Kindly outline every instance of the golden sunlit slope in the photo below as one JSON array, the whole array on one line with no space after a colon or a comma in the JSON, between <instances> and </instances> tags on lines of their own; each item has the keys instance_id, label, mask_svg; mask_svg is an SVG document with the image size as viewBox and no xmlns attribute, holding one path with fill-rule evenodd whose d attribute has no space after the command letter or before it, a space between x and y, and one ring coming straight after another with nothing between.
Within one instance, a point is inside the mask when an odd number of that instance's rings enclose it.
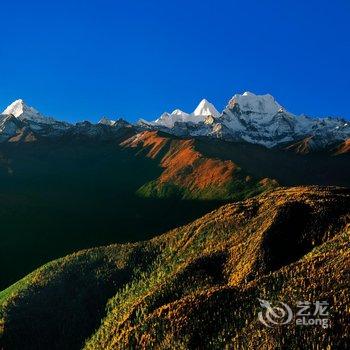
<instances>
[{"instance_id":1,"label":"golden sunlit slope","mask_svg":"<svg viewBox=\"0 0 350 350\"><path fill-rule=\"evenodd\" d=\"M285 150L293 152L299 154L308 154L312 152L313 151L312 144L312 136L311 136L291 144L284 148Z\"/></svg>"},{"instance_id":2,"label":"golden sunlit slope","mask_svg":"<svg viewBox=\"0 0 350 350\"><path fill-rule=\"evenodd\" d=\"M317 150L317 146L313 144L313 136L309 136L297 142L294 142L281 149L299 154L304 154L302 155L310 154L314 152L316 153L319 152L325 154L323 155L329 154L335 156L349 153L350 149L350 139L347 139L341 142L339 141L332 145L324 149Z\"/></svg>"},{"instance_id":3,"label":"golden sunlit slope","mask_svg":"<svg viewBox=\"0 0 350 350\"><path fill-rule=\"evenodd\" d=\"M146 184L139 189L139 194L148 197L154 197L181 196L184 198L219 199L238 198L244 198L274 187L277 185L276 181L268 179L254 178L243 171L240 167L230 160L223 160L218 157L207 157L196 149L196 139L182 139L163 133L156 131L145 131L134 136L124 141L121 145L126 148L136 149L138 153L150 158L157 160L163 170L159 178Z\"/></svg>"},{"instance_id":4,"label":"golden sunlit slope","mask_svg":"<svg viewBox=\"0 0 350 350\"><path fill-rule=\"evenodd\" d=\"M226 205L189 224L146 242L86 250L49 263L0 294L1 343L4 349L60 349L64 348L109 349L149 348L166 349L221 349L225 348L250 349L304 348L311 349L345 348L350 334L348 281L350 270L349 224L350 220L350 190L331 187L295 187L278 189L247 200ZM296 326L294 322L284 326L266 327L258 321L258 313L261 309L258 298L274 303L281 301L293 306L300 300L310 301L325 300L330 304L331 328Z\"/></svg>"},{"instance_id":5,"label":"golden sunlit slope","mask_svg":"<svg viewBox=\"0 0 350 350\"><path fill-rule=\"evenodd\" d=\"M338 146L335 151L334 155L346 154L350 153L350 139L347 139Z\"/></svg>"}]
</instances>

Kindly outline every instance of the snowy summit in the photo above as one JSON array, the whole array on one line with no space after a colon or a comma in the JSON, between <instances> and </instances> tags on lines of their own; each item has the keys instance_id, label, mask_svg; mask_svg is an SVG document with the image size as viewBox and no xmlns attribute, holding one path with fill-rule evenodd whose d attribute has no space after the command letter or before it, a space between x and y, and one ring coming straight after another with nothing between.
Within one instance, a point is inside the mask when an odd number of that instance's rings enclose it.
<instances>
[{"instance_id":1,"label":"snowy summit","mask_svg":"<svg viewBox=\"0 0 350 350\"><path fill-rule=\"evenodd\" d=\"M218 117L220 114L214 106L214 105L205 99L203 99L196 108L193 113L194 116L209 116Z\"/></svg>"},{"instance_id":2,"label":"snowy summit","mask_svg":"<svg viewBox=\"0 0 350 350\"><path fill-rule=\"evenodd\" d=\"M191 122L195 124L199 123L204 121L207 116L218 117L220 114L214 106L214 105L205 99L203 99L198 105L194 111L190 114L183 111L179 109L175 109L172 113L165 112L157 119L150 124L162 126L170 128L174 126L176 122L184 123L185 122Z\"/></svg>"},{"instance_id":3,"label":"snowy summit","mask_svg":"<svg viewBox=\"0 0 350 350\"><path fill-rule=\"evenodd\" d=\"M279 111L283 109L282 106L277 103L272 95L268 94L262 95L256 95L250 92L245 92L242 94L235 94L229 102L228 108L232 109L236 105L238 105L241 111L272 115L276 114Z\"/></svg>"},{"instance_id":4,"label":"snowy summit","mask_svg":"<svg viewBox=\"0 0 350 350\"><path fill-rule=\"evenodd\" d=\"M350 123L342 118L315 118L303 115L298 116L291 113L284 108L270 94L258 95L247 91L242 94L235 94L229 101L226 108L221 113L206 99L201 100L193 112L188 113L176 108L172 113L165 112L159 118L152 122L141 119L135 127L123 119L113 120L103 117L97 125L87 122L74 125L46 117L20 99L8 106L0 116L0 142L8 140L19 133L23 128L44 137L56 137L64 135L103 138L107 139L123 132L123 128L128 132L134 128L138 131L149 130L158 130L182 137L206 137L222 139L233 142L245 142L262 145L269 148L306 141L311 148L319 149L350 139Z\"/></svg>"},{"instance_id":5,"label":"snowy summit","mask_svg":"<svg viewBox=\"0 0 350 350\"><path fill-rule=\"evenodd\" d=\"M159 118L153 122L143 122L146 127L157 129L180 136L186 137L207 136L226 140L259 144L269 148L292 142L296 142L306 138L312 139L312 144L321 146L348 139L350 135L349 123L340 118L314 118L303 115L297 116L289 112L278 103L271 94L257 95L248 91L241 94L235 94L229 101L221 115L211 103L203 99L191 115L176 109L173 113L165 113Z\"/></svg>"},{"instance_id":6,"label":"snowy summit","mask_svg":"<svg viewBox=\"0 0 350 350\"><path fill-rule=\"evenodd\" d=\"M35 109L34 108L27 105L22 99L18 99L12 103L4 110L2 114L7 115L12 115L17 118L21 120L33 121L33 122L45 124L55 124L56 122L53 118L47 117L46 117L41 114Z\"/></svg>"}]
</instances>

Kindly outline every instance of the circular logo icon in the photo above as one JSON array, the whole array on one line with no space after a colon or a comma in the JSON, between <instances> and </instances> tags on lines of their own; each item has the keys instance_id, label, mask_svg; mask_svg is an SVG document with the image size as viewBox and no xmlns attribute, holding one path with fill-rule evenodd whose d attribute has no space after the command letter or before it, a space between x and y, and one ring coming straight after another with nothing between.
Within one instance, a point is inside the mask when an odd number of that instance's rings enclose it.
<instances>
[{"instance_id":1,"label":"circular logo icon","mask_svg":"<svg viewBox=\"0 0 350 350\"><path fill-rule=\"evenodd\" d=\"M259 312L258 317L260 322L266 326L270 327L278 325L284 325L290 323L293 317L293 313L290 307L286 303L280 302L275 306L271 306L271 304L269 301L258 299L260 303L261 307L263 307L264 311Z\"/></svg>"}]
</instances>

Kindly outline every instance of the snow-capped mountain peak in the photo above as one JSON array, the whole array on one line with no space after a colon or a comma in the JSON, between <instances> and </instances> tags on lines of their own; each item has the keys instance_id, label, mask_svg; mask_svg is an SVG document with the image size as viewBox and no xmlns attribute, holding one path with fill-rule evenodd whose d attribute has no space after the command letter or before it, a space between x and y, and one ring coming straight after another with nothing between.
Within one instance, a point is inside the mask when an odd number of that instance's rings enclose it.
<instances>
[{"instance_id":1,"label":"snow-capped mountain peak","mask_svg":"<svg viewBox=\"0 0 350 350\"><path fill-rule=\"evenodd\" d=\"M283 110L283 108L280 104L275 101L274 97L269 94L261 95L256 95L252 93L247 91L242 94L235 94L229 102L228 107L231 109L238 105L241 111L244 112L256 113L260 114L271 115L277 114L276 113Z\"/></svg>"},{"instance_id":2,"label":"snow-capped mountain peak","mask_svg":"<svg viewBox=\"0 0 350 350\"><path fill-rule=\"evenodd\" d=\"M345 120L338 118L313 118L301 115L297 116L289 112L284 108L269 94L259 95L249 92L241 94L235 94L230 100L221 115L211 103L203 99L191 115L176 109L172 114L165 113L154 122L143 124L150 128L156 128L180 136L193 136L221 138L227 140L259 144L270 148L281 145L312 137L312 142L322 147L350 138L350 125Z\"/></svg>"},{"instance_id":3,"label":"snow-capped mountain peak","mask_svg":"<svg viewBox=\"0 0 350 350\"><path fill-rule=\"evenodd\" d=\"M4 110L2 114L11 115L11 114L16 117L18 118L19 117L23 114L25 113L28 114L39 114L39 112L33 108L28 106L22 99L17 99L19 100L16 100L12 103Z\"/></svg>"},{"instance_id":4,"label":"snow-capped mountain peak","mask_svg":"<svg viewBox=\"0 0 350 350\"><path fill-rule=\"evenodd\" d=\"M4 110L2 114L8 115L12 115L21 120L25 120L32 121L37 123L46 124L53 124L57 122L52 118L48 117L46 117L32 107L28 106L22 99L18 99L12 103Z\"/></svg>"},{"instance_id":5,"label":"snow-capped mountain peak","mask_svg":"<svg viewBox=\"0 0 350 350\"><path fill-rule=\"evenodd\" d=\"M163 113L160 117L153 122L148 123L151 125L156 125L165 127L170 128L174 127L175 123L183 123L190 122L196 124L200 122L204 122L205 118L208 116L218 117L220 114L214 106L214 105L205 99L203 99L192 113L190 114L179 109L175 109L172 113L166 113L168 112Z\"/></svg>"},{"instance_id":6,"label":"snow-capped mountain peak","mask_svg":"<svg viewBox=\"0 0 350 350\"><path fill-rule=\"evenodd\" d=\"M98 124L109 125L107 126L112 126L117 122L114 120L112 120L106 117L102 117L99 121Z\"/></svg>"},{"instance_id":7,"label":"snow-capped mountain peak","mask_svg":"<svg viewBox=\"0 0 350 350\"><path fill-rule=\"evenodd\" d=\"M209 102L208 100L204 99L203 98L197 107L192 114L195 116L208 116L210 115L214 117L218 117L220 114L214 106L214 105Z\"/></svg>"},{"instance_id":8,"label":"snow-capped mountain peak","mask_svg":"<svg viewBox=\"0 0 350 350\"><path fill-rule=\"evenodd\" d=\"M157 119L153 122L149 123L152 124L159 125L172 128L176 122L184 122L189 116L189 114L179 109L175 109L172 113L165 112Z\"/></svg>"},{"instance_id":9,"label":"snow-capped mountain peak","mask_svg":"<svg viewBox=\"0 0 350 350\"><path fill-rule=\"evenodd\" d=\"M184 117L188 116L188 113L185 112L179 109L176 109L170 114L174 116L179 116Z\"/></svg>"},{"instance_id":10,"label":"snow-capped mountain peak","mask_svg":"<svg viewBox=\"0 0 350 350\"><path fill-rule=\"evenodd\" d=\"M171 113L165 112L159 118L152 122L140 120L134 130L154 129L185 137L212 137L236 142L245 142L258 144L268 147L283 147L288 144L297 143L301 140L307 140L308 147L320 148L350 139L350 123L340 118L314 118L303 115L297 116L287 111L270 94L258 95L246 91L242 94L235 94L221 114L216 109L209 101L203 99L192 113L187 113L177 108ZM102 118L96 126L88 122L73 125L46 117L20 99L8 106L0 116L0 142L8 140L24 131L29 131L40 137L59 137L65 135L84 137L101 137L106 139L118 134L127 128L134 128L131 124L122 119L114 120Z\"/></svg>"}]
</instances>

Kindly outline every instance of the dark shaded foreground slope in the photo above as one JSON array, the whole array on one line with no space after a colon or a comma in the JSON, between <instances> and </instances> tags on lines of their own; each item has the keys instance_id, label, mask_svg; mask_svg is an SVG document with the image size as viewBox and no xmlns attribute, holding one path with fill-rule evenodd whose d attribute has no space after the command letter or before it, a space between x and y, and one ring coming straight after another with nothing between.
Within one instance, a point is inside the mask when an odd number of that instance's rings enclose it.
<instances>
[{"instance_id":1,"label":"dark shaded foreground slope","mask_svg":"<svg viewBox=\"0 0 350 350\"><path fill-rule=\"evenodd\" d=\"M129 127L119 129L117 134L109 134L110 128L100 125L99 130L103 133L91 138L76 134L56 139L37 138L32 142L11 142L0 145L0 289L5 288L46 262L82 249L116 243L134 242L149 239L172 228L188 223L227 202L245 199L277 186L318 185L350 186L350 154L344 151L336 156L332 153L295 154L283 150L269 149L253 144L228 142L207 138L190 139L178 137L157 131L139 132ZM84 125L89 129L92 125Z\"/></svg>"},{"instance_id":2,"label":"dark shaded foreground slope","mask_svg":"<svg viewBox=\"0 0 350 350\"><path fill-rule=\"evenodd\" d=\"M132 348L221 349L226 347L244 349L272 349L281 348L298 349L345 348L350 335L348 282L350 270L349 226L350 208L350 190L328 187L296 187L287 189L279 189L244 201L226 205L189 224L146 242L86 250L49 263L0 294L0 324L1 344L4 349L77 349L83 347L90 349L123 349ZM257 316L261 309L258 298L273 302L282 301L294 306L298 300L312 301L325 300L330 304L331 328L297 326L293 323L269 328L259 322Z\"/></svg>"},{"instance_id":3,"label":"dark shaded foreground slope","mask_svg":"<svg viewBox=\"0 0 350 350\"><path fill-rule=\"evenodd\" d=\"M38 143L1 145L0 153L0 290L7 287L38 267L52 260L83 249L115 243L134 242L149 239L170 229L189 222L222 205L222 201L182 201L178 198L152 199L141 198L136 193L141 186L159 176L161 172L157 162L141 156L136 156L133 150L120 149L117 142L86 141L53 143L44 141Z\"/></svg>"}]
</instances>

